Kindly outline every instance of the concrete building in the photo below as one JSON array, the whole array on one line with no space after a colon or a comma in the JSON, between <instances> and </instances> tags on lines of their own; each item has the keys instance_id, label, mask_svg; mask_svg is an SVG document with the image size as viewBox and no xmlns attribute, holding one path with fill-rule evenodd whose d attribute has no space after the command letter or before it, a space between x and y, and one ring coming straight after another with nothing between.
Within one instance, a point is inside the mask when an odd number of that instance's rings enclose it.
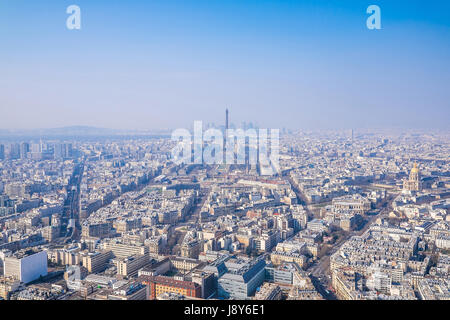
<instances>
[{"instance_id":1,"label":"concrete building","mask_svg":"<svg viewBox=\"0 0 450 320\"><path fill-rule=\"evenodd\" d=\"M47 260L47 252L45 251L36 252L31 250L25 251L20 251L9 257L5 257L4 262L4 273L6 277L11 277L25 283L28 283L38 279L39 277L43 277L47 275L48 271Z\"/></svg>"},{"instance_id":2,"label":"concrete building","mask_svg":"<svg viewBox=\"0 0 450 320\"><path fill-rule=\"evenodd\" d=\"M145 255L133 255L126 258L114 260L117 268L117 274L127 277L134 276L138 274L139 269L143 268L144 267L151 262L148 254L143 254Z\"/></svg>"},{"instance_id":3,"label":"concrete building","mask_svg":"<svg viewBox=\"0 0 450 320\"><path fill-rule=\"evenodd\" d=\"M247 261L233 261L231 259L225 263L228 270L218 281L218 295L223 298L242 299L249 299L250 296L254 294L257 288L263 283L265 275L265 267L266 263L263 259Z\"/></svg>"},{"instance_id":4,"label":"concrete building","mask_svg":"<svg viewBox=\"0 0 450 320\"><path fill-rule=\"evenodd\" d=\"M108 262L112 257L112 255L111 251L106 251L102 252L86 253L82 256L82 263L85 268L90 272L88 273L97 273L102 271L106 269Z\"/></svg>"},{"instance_id":5,"label":"concrete building","mask_svg":"<svg viewBox=\"0 0 450 320\"><path fill-rule=\"evenodd\" d=\"M111 251L116 258L126 258L133 255L144 255L149 254L149 249L147 246L141 245L126 244L114 241L108 241L103 244L103 249L106 251Z\"/></svg>"}]
</instances>

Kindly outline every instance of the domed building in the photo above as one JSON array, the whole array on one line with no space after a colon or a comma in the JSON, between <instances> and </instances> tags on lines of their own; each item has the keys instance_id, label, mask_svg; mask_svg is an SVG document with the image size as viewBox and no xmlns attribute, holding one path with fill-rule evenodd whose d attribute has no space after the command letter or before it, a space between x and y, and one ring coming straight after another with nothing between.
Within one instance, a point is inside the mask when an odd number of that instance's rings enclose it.
<instances>
[{"instance_id":1,"label":"domed building","mask_svg":"<svg viewBox=\"0 0 450 320\"><path fill-rule=\"evenodd\" d=\"M417 166L417 163L414 163L414 167L412 168L410 172L409 179L403 181L403 188L404 190L415 191L420 191L422 187L421 182L420 172Z\"/></svg>"}]
</instances>

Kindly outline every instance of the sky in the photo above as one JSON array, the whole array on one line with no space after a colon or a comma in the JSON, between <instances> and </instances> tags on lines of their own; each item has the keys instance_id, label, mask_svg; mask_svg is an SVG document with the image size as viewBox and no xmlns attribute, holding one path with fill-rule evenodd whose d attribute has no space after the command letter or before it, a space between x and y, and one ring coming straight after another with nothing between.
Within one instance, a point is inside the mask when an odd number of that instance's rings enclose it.
<instances>
[{"instance_id":1,"label":"sky","mask_svg":"<svg viewBox=\"0 0 450 320\"><path fill-rule=\"evenodd\" d=\"M434 0L421 1L407 0L322 0L147 0L110 1L98 0L0 0L0 129L53 128L78 125L118 129L141 129L189 128L195 120L223 125L225 109L229 108L231 122L239 126L243 121L255 123L264 128L317 129L378 128L429 128L450 129L450 1ZM74 4L81 8L81 30L70 30L66 27L67 7ZM381 30L369 30L366 25L368 6L374 4L381 8Z\"/></svg>"}]
</instances>

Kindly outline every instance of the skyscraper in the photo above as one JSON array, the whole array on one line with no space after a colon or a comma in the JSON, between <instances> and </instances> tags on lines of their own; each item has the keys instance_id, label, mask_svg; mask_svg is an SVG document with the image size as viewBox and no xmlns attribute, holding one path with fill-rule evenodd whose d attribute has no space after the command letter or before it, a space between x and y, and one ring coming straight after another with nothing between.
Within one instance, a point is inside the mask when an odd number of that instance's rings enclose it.
<instances>
[{"instance_id":1,"label":"skyscraper","mask_svg":"<svg viewBox=\"0 0 450 320\"><path fill-rule=\"evenodd\" d=\"M62 159L60 158L66 159L71 157L72 155L72 144L70 143L57 143L55 144L54 145L54 158L57 159Z\"/></svg>"},{"instance_id":2,"label":"skyscraper","mask_svg":"<svg viewBox=\"0 0 450 320\"><path fill-rule=\"evenodd\" d=\"M10 159L19 159L20 157L20 144L18 143L14 143L10 145L10 151L9 155Z\"/></svg>"},{"instance_id":3,"label":"skyscraper","mask_svg":"<svg viewBox=\"0 0 450 320\"><path fill-rule=\"evenodd\" d=\"M223 163L226 164L226 155L227 141L227 137L229 126L229 112L227 108L226 110L225 128L225 129L223 141Z\"/></svg>"},{"instance_id":4,"label":"skyscraper","mask_svg":"<svg viewBox=\"0 0 450 320\"><path fill-rule=\"evenodd\" d=\"M26 159L28 154L30 151L30 144L25 142L24 141L21 145L21 150L20 155L22 159Z\"/></svg>"},{"instance_id":5,"label":"skyscraper","mask_svg":"<svg viewBox=\"0 0 450 320\"><path fill-rule=\"evenodd\" d=\"M229 129L229 112L227 108L226 111L226 119L225 128L226 130Z\"/></svg>"}]
</instances>

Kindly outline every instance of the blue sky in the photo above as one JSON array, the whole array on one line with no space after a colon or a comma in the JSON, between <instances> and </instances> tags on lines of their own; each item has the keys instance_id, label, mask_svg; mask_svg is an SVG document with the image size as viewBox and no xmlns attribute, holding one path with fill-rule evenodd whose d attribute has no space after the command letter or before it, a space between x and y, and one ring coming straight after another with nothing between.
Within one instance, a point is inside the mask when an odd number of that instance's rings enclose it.
<instances>
[{"instance_id":1,"label":"blue sky","mask_svg":"<svg viewBox=\"0 0 450 320\"><path fill-rule=\"evenodd\" d=\"M364 1L208 0L97 1L91 0L51 1L0 0L0 128L43 128L79 125L127 129L139 129L188 127L196 120L222 124L225 107L230 108L231 122L253 121L262 127L279 128L415 128L449 128L450 102L450 2L438 0L420 1ZM76 3L81 9L81 30L67 30L66 25L66 7ZM366 29L367 7L374 3L381 8L382 30Z\"/></svg>"}]
</instances>

